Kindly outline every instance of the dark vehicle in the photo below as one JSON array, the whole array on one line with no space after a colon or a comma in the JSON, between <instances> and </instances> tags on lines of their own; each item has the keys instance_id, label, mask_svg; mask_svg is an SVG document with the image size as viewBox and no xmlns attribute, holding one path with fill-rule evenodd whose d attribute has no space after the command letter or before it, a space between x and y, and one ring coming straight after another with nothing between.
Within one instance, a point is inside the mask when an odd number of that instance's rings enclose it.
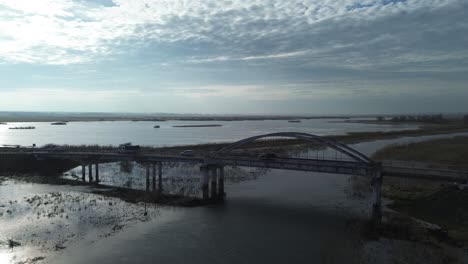
<instances>
[{"instance_id":1,"label":"dark vehicle","mask_svg":"<svg viewBox=\"0 0 468 264\"><path fill-rule=\"evenodd\" d=\"M186 150L181 152L180 151L179 155L184 156L193 156L194 154L192 150Z\"/></svg>"},{"instance_id":2,"label":"dark vehicle","mask_svg":"<svg viewBox=\"0 0 468 264\"><path fill-rule=\"evenodd\" d=\"M272 160L278 158L278 156L276 154L272 153L263 153L259 155L258 158L258 159L263 160Z\"/></svg>"},{"instance_id":3,"label":"dark vehicle","mask_svg":"<svg viewBox=\"0 0 468 264\"><path fill-rule=\"evenodd\" d=\"M64 147L56 145L51 145L53 144L49 145L48 145L46 149L49 152L65 152L67 149Z\"/></svg>"},{"instance_id":4,"label":"dark vehicle","mask_svg":"<svg viewBox=\"0 0 468 264\"><path fill-rule=\"evenodd\" d=\"M140 150L140 146L138 145L131 145L131 143L127 143L119 146L118 151L120 153L135 153L139 151Z\"/></svg>"}]
</instances>

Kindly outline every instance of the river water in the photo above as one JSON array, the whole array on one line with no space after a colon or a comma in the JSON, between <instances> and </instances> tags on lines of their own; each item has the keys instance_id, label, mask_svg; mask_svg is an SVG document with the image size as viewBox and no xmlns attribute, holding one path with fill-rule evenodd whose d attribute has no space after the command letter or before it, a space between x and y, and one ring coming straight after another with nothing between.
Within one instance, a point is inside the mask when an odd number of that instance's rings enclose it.
<instances>
[{"instance_id":1,"label":"river water","mask_svg":"<svg viewBox=\"0 0 468 264\"><path fill-rule=\"evenodd\" d=\"M355 230L355 223L369 218L371 199L367 196L354 196L350 176L277 170L269 170L258 177L238 182L231 182L226 185L227 200L225 204L194 208L180 208L161 206L149 209L151 217L143 221L133 219L143 219L142 205L133 205L115 201L86 196L80 206L94 200L95 208L80 207L80 212L87 210L83 217L73 218L76 208L69 213L71 221L59 221L59 216L50 218L39 223L25 217L17 231L12 231L6 226L15 224L0 217L1 230L9 231L9 236L15 238L15 234L27 230L44 229L46 234L60 233L55 237L50 235L51 245L63 241L64 250L53 250L15 251L11 249L0 249L0 263L18 263L26 258L45 256L41 263L115 263L363 263L363 240ZM37 193L59 192L76 202L73 193L85 192L86 187L57 186L40 184L7 183L0 187L0 205L8 206L13 197L25 199ZM443 135L378 141L355 144L351 146L368 155L389 144L413 142L448 136ZM89 235L100 231L90 227L97 223L95 219L107 214L119 220L126 227L117 232L110 231L109 236ZM271 131L259 129L254 133L219 136L217 140L235 139ZM155 141L142 139L134 142L141 144L162 144ZM201 138L180 140L186 142L198 142ZM66 144L68 136L57 134L57 138L62 138ZM137 179L143 179L143 172L137 172ZM24 238L22 247L27 248L29 243ZM115 144L117 138L112 136L113 140L108 144ZM18 144L7 139L6 144ZM88 144L91 137L84 135ZM58 228L57 221L65 225ZM82 230L85 234L81 236L77 230ZM103 173L102 178L112 177ZM390 127L378 128L386 131ZM174 130L186 133L184 129ZM181 143L173 140L171 144ZM101 229L110 228L104 225ZM340 124L349 128L347 124Z\"/></svg>"},{"instance_id":2,"label":"river water","mask_svg":"<svg viewBox=\"0 0 468 264\"><path fill-rule=\"evenodd\" d=\"M296 123L291 123L284 120L244 121L176 121L154 122L145 121L139 122L124 121L94 122L71 122L66 125L51 125L45 122L11 123L4 125L0 125L0 145L28 145L37 144L38 146L50 143L78 145L85 144L116 145L128 142L135 144L154 146L162 146L183 145L216 142L234 141L257 135L276 132L304 132L323 136L344 134L350 132L374 131L404 130L417 128L416 125L397 124L393 125L363 124L339 122L345 120L333 119L311 119ZM201 124L218 124L222 127L172 127L179 125L199 125ZM8 129L12 127L26 127L33 126L37 129L26 130ZM158 124L161 128L153 128Z\"/></svg>"}]
</instances>

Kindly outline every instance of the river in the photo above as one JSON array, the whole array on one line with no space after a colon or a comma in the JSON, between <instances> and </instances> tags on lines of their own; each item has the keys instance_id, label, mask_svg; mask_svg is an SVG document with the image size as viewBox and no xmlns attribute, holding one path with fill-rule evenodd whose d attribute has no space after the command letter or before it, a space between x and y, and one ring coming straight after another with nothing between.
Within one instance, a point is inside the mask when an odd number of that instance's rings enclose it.
<instances>
[{"instance_id":1,"label":"river","mask_svg":"<svg viewBox=\"0 0 468 264\"><path fill-rule=\"evenodd\" d=\"M296 123L290 123L285 120L241 121L177 121L154 122L144 121L139 122L123 121L95 122L71 122L66 125L52 125L46 122L10 123L6 125L0 125L0 145L20 145L29 146L34 144L38 146L50 143L76 145L87 144L116 145L128 142L135 144L154 146L168 146L233 141L257 135L276 132L304 132L322 136L343 134L351 132L400 130L415 129L418 125L398 124L392 125L364 124L345 122L339 122L345 120L333 119L311 119ZM199 125L201 124L218 124L222 127L172 127L179 125ZM26 127L31 126L36 128L30 130L8 129L14 127ZM154 128L157 124L161 128Z\"/></svg>"},{"instance_id":2,"label":"river","mask_svg":"<svg viewBox=\"0 0 468 264\"><path fill-rule=\"evenodd\" d=\"M270 170L257 177L239 182L231 182L226 185L227 200L225 204L194 208L180 208L163 206L149 207L150 217L144 218L142 204L138 205L86 196L79 209L72 208L65 212L68 221L58 216L41 217L42 221L36 220L35 215L28 217L25 202L33 196L51 192L57 192L71 197L72 201L77 202L73 194L86 192L87 187L58 186L43 184L7 182L0 186L0 205L10 206L8 200L18 200L21 218L0 218L0 231L14 238L23 232L48 234L47 239L52 241L46 248L53 248L57 243L65 249L56 250L38 250L36 244L27 242L28 236L23 238L21 249L0 249L0 263L16 263L21 259L43 256L46 263L196 263L362 263L364 243L359 233L355 231L355 223L369 218L371 198L353 195L351 176L276 170ZM396 143L406 143L448 136L439 135L413 138L406 138L359 143L351 146L369 155L384 146ZM224 138L220 136L218 140L224 140L230 137L238 138L266 132L260 129L247 135L229 135ZM99 219L106 219L106 215L122 222L105 225ZM120 231L112 232L116 226L124 226ZM95 207L83 206L94 201ZM143 174L137 172L137 178L142 179ZM57 136L65 140L69 136ZM115 140L107 142L115 145ZM150 142L143 139L139 143Z\"/></svg>"}]
</instances>

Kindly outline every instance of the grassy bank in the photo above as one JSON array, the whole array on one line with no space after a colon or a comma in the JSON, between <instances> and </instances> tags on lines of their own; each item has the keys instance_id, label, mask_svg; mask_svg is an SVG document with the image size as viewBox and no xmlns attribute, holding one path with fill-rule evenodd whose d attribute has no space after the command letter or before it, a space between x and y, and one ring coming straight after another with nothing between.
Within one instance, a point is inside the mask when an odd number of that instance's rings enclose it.
<instances>
[{"instance_id":1,"label":"grassy bank","mask_svg":"<svg viewBox=\"0 0 468 264\"><path fill-rule=\"evenodd\" d=\"M457 125L426 126L419 129L399 131L379 132L361 132L349 133L345 135L336 135L326 137L347 144L386 139L393 139L401 137L411 137L468 132L468 125L462 125ZM241 148L252 153L256 151L261 152L269 151L278 152L320 147L320 145L299 139L294 139L279 138L275 139L260 140L247 144ZM196 154L205 155L207 152L216 151L232 143L233 142L221 142L219 143L213 143L175 146L161 147L156 148L148 146L142 146L140 152L162 154L171 154L176 155L183 150L192 149ZM117 146L107 145L59 145L49 144L40 148L54 149L58 151L62 149L81 151L117 151ZM2 152L17 151L9 148L2 148Z\"/></svg>"},{"instance_id":2,"label":"grassy bank","mask_svg":"<svg viewBox=\"0 0 468 264\"><path fill-rule=\"evenodd\" d=\"M457 124L457 125L426 126L419 129L398 131L380 132L359 132L349 133L345 135L339 135L328 136L326 137L346 144L350 144L369 141L388 139L393 139L401 137L410 137L445 134L468 132L468 125ZM270 140L260 140L251 143L244 147L247 149L282 149L286 147L289 148L313 147L315 145L300 139L272 139ZM175 152L190 149L197 151L215 151L230 144L230 142L216 143L190 145L158 148L161 152Z\"/></svg>"},{"instance_id":3,"label":"grassy bank","mask_svg":"<svg viewBox=\"0 0 468 264\"><path fill-rule=\"evenodd\" d=\"M417 180L386 178L384 182L384 195L395 201L389 207L403 213L438 225L448 230L449 237L468 245L468 188L461 189L456 186L446 183ZM459 169L468 169L468 136L461 136L447 139L439 139L405 145L400 145L390 146L379 151L372 157L377 160L385 160L383 159L423 162L426 163L434 163L454 166Z\"/></svg>"},{"instance_id":4,"label":"grassy bank","mask_svg":"<svg viewBox=\"0 0 468 264\"><path fill-rule=\"evenodd\" d=\"M388 159L393 160L414 161L440 164L452 166L462 169L468 169L468 136L460 136L453 138L432 140L430 141L401 145L389 146L377 152L373 157L378 160Z\"/></svg>"}]
</instances>

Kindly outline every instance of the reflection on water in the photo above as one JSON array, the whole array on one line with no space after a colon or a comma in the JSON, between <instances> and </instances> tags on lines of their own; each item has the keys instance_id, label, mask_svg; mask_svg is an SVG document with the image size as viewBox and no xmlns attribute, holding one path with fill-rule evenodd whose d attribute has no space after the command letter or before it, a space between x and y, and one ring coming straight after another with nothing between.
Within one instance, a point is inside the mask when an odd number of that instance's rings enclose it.
<instances>
[{"instance_id":1,"label":"reflection on water","mask_svg":"<svg viewBox=\"0 0 468 264\"><path fill-rule=\"evenodd\" d=\"M202 175L199 165L195 165L179 163L164 162L162 172L163 188L165 193L172 194L190 196L196 197L201 195L200 190L200 180ZM100 184L104 185L130 188L132 189L145 190L146 186L146 166L133 162L128 162L123 167L121 162L114 163L100 164L99 169ZM258 168L228 167L225 171L225 182L227 185L244 181L253 180L267 173L269 169ZM81 181L81 166L71 170L65 174L64 178ZM150 174L150 179L153 177Z\"/></svg>"},{"instance_id":2,"label":"reflection on water","mask_svg":"<svg viewBox=\"0 0 468 264\"><path fill-rule=\"evenodd\" d=\"M5 258L11 258L11 260L23 260L29 258L38 258L47 256L49 252L63 250L76 240L85 239L95 240L99 238L108 237L126 226L158 217L159 212L157 206L147 206L147 215L145 215L141 205L127 203L119 199L88 193L89 188L83 187L60 186L26 183L7 180L0 187L0 242L4 245L0 246L0 254Z\"/></svg>"}]
</instances>

